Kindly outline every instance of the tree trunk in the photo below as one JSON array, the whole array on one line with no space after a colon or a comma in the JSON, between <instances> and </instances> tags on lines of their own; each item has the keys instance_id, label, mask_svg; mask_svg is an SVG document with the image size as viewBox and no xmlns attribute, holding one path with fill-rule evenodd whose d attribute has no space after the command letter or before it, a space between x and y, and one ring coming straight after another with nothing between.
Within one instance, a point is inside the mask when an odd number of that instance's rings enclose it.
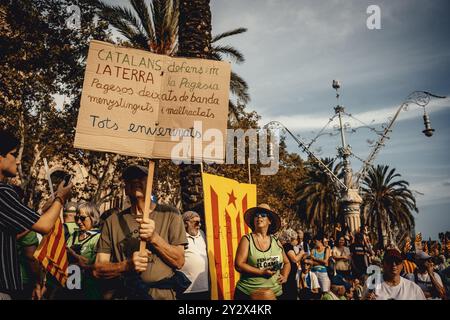
<instances>
[{"instance_id":1,"label":"tree trunk","mask_svg":"<svg viewBox=\"0 0 450 320\"><path fill-rule=\"evenodd\" d=\"M380 211L378 211L377 227L378 245L379 249L383 249L384 245L383 244L383 226L382 228L383 221L382 212Z\"/></svg>"},{"instance_id":2,"label":"tree trunk","mask_svg":"<svg viewBox=\"0 0 450 320\"><path fill-rule=\"evenodd\" d=\"M190 57L208 59L211 48L211 21L210 0L181 0L179 4L179 29L178 33L179 49L178 55L182 57ZM196 165L182 164L180 167L180 183L182 207L183 211L192 210L198 212L204 222L204 208L201 169L201 165Z\"/></svg>"},{"instance_id":3,"label":"tree trunk","mask_svg":"<svg viewBox=\"0 0 450 320\"><path fill-rule=\"evenodd\" d=\"M385 248L387 244L387 228L386 215L387 213L383 211L380 211L380 214L378 226L378 240L379 246L381 246L381 248Z\"/></svg>"}]
</instances>

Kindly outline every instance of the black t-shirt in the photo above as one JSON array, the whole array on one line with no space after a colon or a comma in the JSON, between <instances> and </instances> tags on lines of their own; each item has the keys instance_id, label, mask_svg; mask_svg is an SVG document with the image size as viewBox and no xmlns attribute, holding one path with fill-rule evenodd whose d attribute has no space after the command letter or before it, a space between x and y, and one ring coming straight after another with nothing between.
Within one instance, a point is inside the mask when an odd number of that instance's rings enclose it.
<instances>
[{"instance_id":1,"label":"black t-shirt","mask_svg":"<svg viewBox=\"0 0 450 320\"><path fill-rule=\"evenodd\" d=\"M368 251L364 244L357 244L355 243L350 246L350 251L352 255L352 259L356 268L360 270L364 270L368 267L367 263L366 254Z\"/></svg>"},{"instance_id":2,"label":"black t-shirt","mask_svg":"<svg viewBox=\"0 0 450 320\"><path fill-rule=\"evenodd\" d=\"M288 278L289 276L289 279L295 279L297 272L297 264L291 261L288 256L288 258L290 262L291 268ZM289 243L287 243L283 245L283 248L286 254L287 255L290 250L291 252L291 250L295 253L294 247Z\"/></svg>"}]
</instances>

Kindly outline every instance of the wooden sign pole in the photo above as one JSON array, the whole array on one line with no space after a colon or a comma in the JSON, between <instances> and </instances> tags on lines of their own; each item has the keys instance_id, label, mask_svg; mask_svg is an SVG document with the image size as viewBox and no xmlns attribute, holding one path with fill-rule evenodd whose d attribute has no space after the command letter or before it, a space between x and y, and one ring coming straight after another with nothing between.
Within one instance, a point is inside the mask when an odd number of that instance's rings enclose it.
<instances>
[{"instance_id":1,"label":"wooden sign pole","mask_svg":"<svg viewBox=\"0 0 450 320\"><path fill-rule=\"evenodd\" d=\"M252 182L251 177L251 169L250 158L248 158L248 172L249 184L253 183Z\"/></svg>"},{"instance_id":2,"label":"wooden sign pole","mask_svg":"<svg viewBox=\"0 0 450 320\"><path fill-rule=\"evenodd\" d=\"M155 161L150 161L149 164L147 181L146 188L145 200L143 218L149 218L151 211L150 206L151 208L151 199L153 183L155 165ZM146 249L146 241L140 241L140 250L139 250L142 255L145 255Z\"/></svg>"}]
</instances>

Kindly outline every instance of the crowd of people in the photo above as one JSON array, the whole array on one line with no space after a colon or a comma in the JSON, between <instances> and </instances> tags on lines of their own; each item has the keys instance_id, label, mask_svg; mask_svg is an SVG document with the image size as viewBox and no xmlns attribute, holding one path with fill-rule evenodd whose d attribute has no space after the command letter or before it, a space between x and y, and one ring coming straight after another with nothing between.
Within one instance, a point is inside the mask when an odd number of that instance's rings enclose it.
<instances>
[{"instance_id":1,"label":"crowd of people","mask_svg":"<svg viewBox=\"0 0 450 320\"><path fill-rule=\"evenodd\" d=\"M38 213L23 205L21 190L8 183L8 179L16 176L19 142L11 133L0 130L0 299L80 299L97 300L101 299L208 300L211 296L211 288L206 240L200 215L192 210L182 214L175 207L158 203L152 196L149 218L144 218L145 200L148 168L133 164L123 171L122 177L131 206L124 210L114 208L101 213L95 204L88 202L73 202L71 195L72 183L61 182L55 193ZM281 218L266 203L246 210L244 220L252 231L241 238L234 258L236 270L241 274L234 291L234 300L276 299L291 300L355 300L392 299L397 300L448 299L450 284L449 253L445 244L428 250L414 247L409 240L401 250L392 246L385 248L374 248L365 229L353 235L338 226L332 236L319 233L313 236L300 230L286 229L281 231ZM63 214L67 254L70 265L79 267L81 284L75 287L63 286L49 273L45 273L34 256L39 243L38 235L50 234L62 210Z\"/></svg>"},{"instance_id":2,"label":"crowd of people","mask_svg":"<svg viewBox=\"0 0 450 320\"><path fill-rule=\"evenodd\" d=\"M445 300L449 298L450 282L450 257L446 243L434 245L428 254L422 247L416 248L409 238L405 240L405 245L401 249L392 245L375 249L371 242L366 228L361 228L363 232L357 232L354 236L338 227L335 233L329 237L320 232L314 238L300 230L287 229L277 233L280 226L280 218L266 205L262 205L246 212L246 220L253 232L241 240L236 256L236 268L242 274L236 289L235 298L249 300L255 297L290 300L417 300L428 299ZM277 267L277 261L282 263L281 268Z\"/></svg>"}]
</instances>

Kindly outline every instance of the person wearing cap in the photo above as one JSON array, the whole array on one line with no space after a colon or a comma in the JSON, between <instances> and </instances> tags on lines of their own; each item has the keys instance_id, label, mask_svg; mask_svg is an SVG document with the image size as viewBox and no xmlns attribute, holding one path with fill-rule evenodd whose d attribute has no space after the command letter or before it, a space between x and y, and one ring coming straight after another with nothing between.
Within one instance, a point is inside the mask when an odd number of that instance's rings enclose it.
<instances>
[{"instance_id":1,"label":"person wearing cap","mask_svg":"<svg viewBox=\"0 0 450 320\"><path fill-rule=\"evenodd\" d=\"M17 235L25 232L31 230L41 234L47 234L51 232L56 222L60 216L60 211L71 195L72 182L65 186L62 182L58 187L55 196L49 199L42 209L42 215L26 206L21 200L19 196L12 186L7 183L9 178L14 178L18 171L17 167L19 163L19 149L20 141L10 132L0 129L0 252L3 252L0 256L0 300L10 300L14 295L23 290L23 285L20 273L16 245L17 239ZM43 294L43 289L38 282L34 291L34 295L40 299Z\"/></svg>"},{"instance_id":2,"label":"person wearing cap","mask_svg":"<svg viewBox=\"0 0 450 320\"><path fill-rule=\"evenodd\" d=\"M123 173L123 179L125 183L125 191L130 200L131 206L118 214L111 215L104 222L98 244L96 261L94 273L96 277L116 280L117 290L112 296L125 299L176 300L175 279L177 269L182 269L184 263L184 248L187 242L183 221L180 212L174 207L155 203L153 199L150 208L151 212L149 218L143 218L148 171L146 167L133 165L126 168ZM144 241L148 244L146 254L139 253L140 241Z\"/></svg>"},{"instance_id":3,"label":"person wearing cap","mask_svg":"<svg viewBox=\"0 0 450 320\"><path fill-rule=\"evenodd\" d=\"M347 290L351 290L351 284L345 281L343 277L339 275L335 275L331 280L331 286L330 291L325 292L322 296L320 300L347 300L345 295L346 295Z\"/></svg>"},{"instance_id":4,"label":"person wearing cap","mask_svg":"<svg viewBox=\"0 0 450 320\"><path fill-rule=\"evenodd\" d=\"M425 295L419 286L413 282L400 276L403 268L403 262L404 258L401 252L396 249L387 249L383 258L383 273L381 277L376 277L376 281L374 283L368 279L365 284L363 292L363 300L425 300Z\"/></svg>"},{"instance_id":5,"label":"person wearing cap","mask_svg":"<svg viewBox=\"0 0 450 320\"><path fill-rule=\"evenodd\" d=\"M418 251L415 256L415 259L417 267L412 274L411 272L405 277L418 285L422 290L424 294L427 299L445 299L446 295L445 289L443 285L442 280L438 273L434 272L434 265L432 257L423 251Z\"/></svg>"},{"instance_id":6,"label":"person wearing cap","mask_svg":"<svg viewBox=\"0 0 450 320\"><path fill-rule=\"evenodd\" d=\"M185 263L183 267L180 271L184 273L191 282L191 285L181 295L177 296L178 300L210 300L209 286L208 259L205 233L200 229L201 223L201 219L198 213L193 211L186 211L182 216L185 227L188 244L187 248L185 250Z\"/></svg>"},{"instance_id":7,"label":"person wearing cap","mask_svg":"<svg viewBox=\"0 0 450 320\"><path fill-rule=\"evenodd\" d=\"M250 300L255 297L254 293L264 291L267 298L271 296L278 298L283 294L282 286L287 280L290 270L290 262L286 255L280 242L276 239L274 235L279 229L281 225L281 221L278 215L266 204L262 204L257 207L250 208L244 214L245 223L250 227L252 233L243 236L239 243L235 258L235 268L241 275L236 287L234 295L234 300ZM259 298L263 296L258 294Z\"/></svg>"},{"instance_id":8,"label":"person wearing cap","mask_svg":"<svg viewBox=\"0 0 450 320\"><path fill-rule=\"evenodd\" d=\"M77 211L77 206L78 206L77 202L74 202L70 201L72 202L67 202L63 211L63 222L65 239L67 239L71 236L72 236L75 231L78 227L78 226L75 220L75 216Z\"/></svg>"}]
</instances>

